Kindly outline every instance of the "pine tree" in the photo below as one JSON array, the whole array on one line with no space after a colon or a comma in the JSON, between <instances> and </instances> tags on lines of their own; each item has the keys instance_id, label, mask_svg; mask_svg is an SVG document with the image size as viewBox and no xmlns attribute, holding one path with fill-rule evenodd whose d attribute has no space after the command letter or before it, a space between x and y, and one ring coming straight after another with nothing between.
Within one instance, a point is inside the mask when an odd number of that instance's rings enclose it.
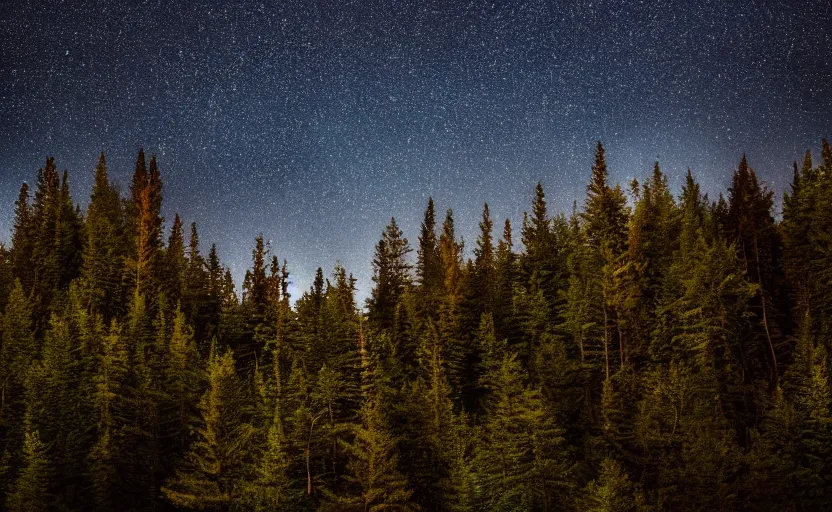
<instances>
[{"instance_id":1,"label":"pine tree","mask_svg":"<svg viewBox=\"0 0 832 512\"><path fill-rule=\"evenodd\" d=\"M129 359L129 354L119 325L113 320L108 335L104 338L96 374L94 378L95 388L93 400L98 412L97 434L95 443L90 453L90 468L93 492L93 500L99 510L113 510L123 489L123 474L122 457L125 449L124 442L127 407L127 382Z\"/></svg>"},{"instance_id":2,"label":"pine tree","mask_svg":"<svg viewBox=\"0 0 832 512\"><path fill-rule=\"evenodd\" d=\"M48 491L48 485L50 477L50 468L47 447L41 440L38 431L27 431L25 435L24 450L24 465L13 486L11 494L7 497L7 509L11 512L36 512L47 510L51 500Z\"/></svg>"},{"instance_id":3,"label":"pine tree","mask_svg":"<svg viewBox=\"0 0 832 512\"><path fill-rule=\"evenodd\" d=\"M244 488L244 503L253 510L264 511L290 507L296 503L297 496L292 487L293 482L289 472L291 459L288 452L289 444L284 429L281 389L280 350L276 348L274 355L273 374L273 406L271 420L266 426L267 432L263 449L255 463L253 478ZM282 346L279 342L277 347Z\"/></svg>"},{"instance_id":4,"label":"pine tree","mask_svg":"<svg viewBox=\"0 0 832 512\"><path fill-rule=\"evenodd\" d=\"M246 272L242 304L245 317L246 331L240 345L234 347L238 362L248 372L252 371L261 354L264 344L268 342L272 336L273 325L269 320L270 309L269 294L269 282L267 272L267 262L269 255L269 249L261 234L255 239L255 247L252 253L253 267Z\"/></svg>"},{"instance_id":5,"label":"pine tree","mask_svg":"<svg viewBox=\"0 0 832 512\"><path fill-rule=\"evenodd\" d=\"M612 255L621 254L625 248L626 242L626 220L625 199L619 187L610 187L608 183L608 172L606 162L605 151L602 145L598 141L590 182L587 188L587 198L583 217L586 222L588 242L591 246L597 248L608 247Z\"/></svg>"},{"instance_id":6,"label":"pine tree","mask_svg":"<svg viewBox=\"0 0 832 512\"><path fill-rule=\"evenodd\" d=\"M123 239L124 221L119 190L109 182L105 155L102 151L95 173L95 180L85 222L85 231L86 235L81 275L84 285L84 293L91 309L103 315L106 322L121 313L123 305L122 274L124 263L124 243Z\"/></svg>"},{"instance_id":7,"label":"pine tree","mask_svg":"<svg viewBox=\"0 0 832 512\"><path fill-rule=\"evenodd\" d=\"M247 470L247 458L253 430L247 419L246 401L241 384L236 375L232 351L227 351L220 355L212 351L208 366L208 387L199 404L200 416L197 438L186 454L183 464L162 488L165 497L176 506L195 509L227 509L240 501Z\"/></svg>"},{"instance_id":8,"label":"pine tree","mask_svg":"<svg viewBox=\"0 0 832 512\"><path fill-rule=\"evenodd\" d=\"M603 459L598 479L591 482L586 487L584 500L581 509L590 512L628 512L640 509L641 496L639 492L619 463L613 459Z\"/></svg>"},{"instance_id":9,"label":"pine tree","mask_svg":"<svg viewBox=\"0 0 832 512\"><path fill-rule=\"evenodd\" d=\"M406 477L413 492L413 501L422 508L428 510L444 509L449 499L448 492L453 444L453 434L457 423L453 412L452 391L445 375L442 343L432 322L428 320L417 351L418 369L416 378L404 386L393 404L385 405L385 410L389 410L391 432L398 441L399 468Z\"/></svg>"},{"instance_id":10,"label":"pine tree","mask_svg":"<svg viewBox=\"0 0 832 512\"><path fill-rule=\"evenodd\" d=\"M553 422L551 416L545 408L540 392L524 385L522 381L522 369L515 355L504 353L501 362L484 378L490 393L486 421L477 451L475 463L480 506L490 510L553 510L563 489L569 486L567 476L569 467L561 431Z\"/></svg>"},{"instance_id":11,"label":"pine tree","mask_svg":"<svg viewBox=\"0 0 832 512\"><path fill-rule=\"evenodd\" d=\"M521 238L526 250L520 257L519 262L526 288L533 288L541 293L546 303L548 317L553 320L559 315L561 307L561 294L566 286L566 278L563 252L563 241L559 239L556 227L556 222L561 223L563 219L554 219L549 216L545 194L542 186L539 182L536 188L531 215L524 214Z\"/></svg>"},{"instance_id":12,"label":"pine tree","mask_svg":"<svg viewBox=\"0 0 832 512\"><path fill-rule=\"evenodd\" d=\"M62 291L66 291L73 280L80 274L82 262L83 240L83 222L79 212L73 203L70 193L67 171L64 171L61 183L58 211L58 219L56 219L55 236L55 249L52 256L53 264L59 269L57 287Z\"/></svg>"},{"instance_id":13,"label":"pine tree","mask_svg":"<svg viewBox=\"0 0 832 512\"><path fill-rule=\"evenodd\" d=\"M11 257L15 278L21 281L24 290L28 291L32 288L34 280L34 269L31 264L34 250L35 224L33 208L30 204L29 185L24 182L21 187L18 198L15 203L15 217L12 235Z\"/></svg>"},{"instance_id":14,"label":"pine tree","mask_svg":"<svg viewBox=\"0 0 832 512\"><path fill-rule=\"evenodd\" d=\"M92 440L87 433L93 417L89 408L83 406L81 361L75 356L81 348L68 311L60 316L53 313L39 358L31 363L26 373L25 386L25 400L30 430L38 432L42 439L50 441L50 466L55 475L50 481L50 490L54 490L56 507L73 508L85 503L87 483L83 477L86 468L85 457Z\"/></svg>"},{"instance_id":15,"label":"pine tree","mask_svg":"<svg viewBox=\"0 0 832 512\"><path fill-rule=\"evenodd\" d=\"M379 329L388 329L393 326L396 309L399 299L407 286L411 284L411 266L406 259L411 250L407 240L397 225L393 217L382 235L381 239L376 246L373 262L373 280L375 284L367 303L369 310L369 322Z\"/></svg>"},{"instance_id":16,"label":"pine tree","mask_svg":"<svg viewBox=\"0 0 832 512\"><path fill-rule=\"evenodd\" d=\"M773 192L759 184L755 173L749 166L744 155L734 176L729 191L727 226L730 241L736 243L738 254L745 264L747 275L750 281L758 285L758 291L753 308L759 317L766 350L762 352L766 354L765 362L768 367L770 382L776 382L779 378L776 344L780 335L780 328L777 319L777 290L784 287L779 275L781 244L779 233L776 229L771 211L773 204Z\"/></svg>"},{"instance_id":17,"label":"pine tree","mask_svg":"<svg viewBox=\"0 0 832 512\"><path fill-rule=\"evenodd\" d=\"M50 157L46 161L45 167L38 170L38 175L32 211L32 218L33 228L31 233L33 246L32 256L28 264L34 271L33 275L32 290L26 290L27 294L31 293L33 310L36 314L34 321L38 331L52 298L52 293L57 287L61 272L54 254L56 241L56 234L60 217L60 179L54 159Z\"/></svg>"},{"instance_id":18,"label":"pine tree","mask_svg":"<svg viewBox=\"0 0 832 512\"><path fill-rule=\"evenodd\" d=\"M162 241L162 227L165 219L161 216L162 184L155 156L151 157L148 170L145 166L144 151L140 149L131 187L132 202L129 208L129 233L133 237L130 256L126 262L129 270L128 277L134 286L135 295L144 295L153 310L159 285Z\"/></svg>"},{"instance_id":19,"label":"pine tree","mask_svg":"<svg viewBox=\"0 0 832 512\"><path fill-rule=\"evenodd\" d=\"M478 317L485 312L490 312L494 310L496 288L495 275L495 254L492 235L493 223L487 202L483 209L482 219L479 224L480 232L474 251L475 258L474 262L473 291L476 302L474 314Z\"/></svg>"},{"instance_id":20,"label":"pine tree","mask_svg":"<svg viewBox=\"0 0 832 512\"><path fill-rule=\"evenodd\" d=\"M800 334L793 352L794 361L782 379L786 397L774 395L779 407L772 413L780 413L765 424L772 432L764 439L774 448L778 448L782 456L792 456L790 470L787 474L793 483L792 493L795 501L805 508L816 508L832 494L832 470L828 462L832 448L832 420L830 414L831 393L827 351L823 343L816 343L813 337L810 318L803 318Z\"/></svg>"},{"instance_id":21,"label":"pine tree","mask_svg":"<svg viewBox=\"0 0 832 512\"><path fill-rule=\"evenodd\" d=\"M739 494L741 500L740 505L746 509L785 509L798 503L802 492L802 483L812 481L811 477L801 463L799 435L800 430L797 412L782 388L778 386L766 402L762 420L759 425L760 431L755 429L751 433L750 445L745 455L745 461L749 468L748 473L741 483ZM792 373L791 369L783 376L783 383L787 382Z\"/></svg>"},{"instance_id":22,"label":"pine tree","mask_svg":"<svg viewBox=\"0 0 832 512\"><path fill-rule=\"evenodd\" d=\"M519 276L518 259L513 249L512 230L510 220L505 220L502 239L497 242L494 275L494 286L495 292L493 314L495 325L495 329L501 337L506 338L512 337L519 330L514 324L513 299L515 287L519 284Z\"/></svg>"},{"instance_id":23,"label":"pine tree","mask_svg":"<svg viewBox=\"0 0 832 512\"><path fill-rule=\"evenodd\" d=\"M614 366L614 346L618 345L620 365L624 363L625 355L623 320L624 282L622 278L627 271L627 262L623 259L627 242L627 227L628 213L624 196L619 186L609 187L604 147L598 142L595 160L585 202L585 211L582 215L584 234L575 236L573 227L573 240L584 236L587 249L577 248L573 252L573 258L580 258L584 261L573 261L573 269L578 270L578 263L583 267L570 284L570 297L573 301L569 305L573 333L577 325L582 332L590 323L596 327L591 337L580 337L583 359L594 364L597 373L599 354L603 356L604 377L608 379ZM589 361L587 355L593 356Z\"/></svg>"},{"instance_id":24,"label":"pine tree","mask_svg":"<svg viewBox=\"0 0 832 512\"><path fill-rule=\"evenodd\" d=\"M630 358L640 363L647 355L646 342L655 327L651 311L655 308L662 289L662 284L672 262L673 254L677 247L680 228L680 219L675 202L668 188L667 179L655 162L651 179L643 186L630 221L629 229L628 250L625 260L629 267L621 277L623 287L619 288L619 304L622 315L622 326L634 344L629 348Z\"/></svg>"},{"instance_id":25,"label":"pine tree","mask_svg":"<svg viewBox=\"0 0 832 512\"><path fill-rule=\"evenodd\" d=\"M355 427L353 443L349 443L342 441L342 445L349 455L349 475L344 477L350 485L351 490L350 494L327 496L330 503L328 510L359 511L379 511L389 509L405 511L415 509L411 502L412 492L408 488L407 480L397 469L397 460L395 443L387 431L387 425L376 396L367 400L361 410L361 424Z\"/></svg>"},{"instance_id":26,"label":"pine tree","mask_svg":"<svg viewBox=\"0 0 832 512\"><path fill-rule=\"evenodd\" d=\"M193 326L196 339L208 341L212 338L209 336L212 317L212 304L210 294L210 287L206 261L200 253L199 240L196 223L192 223L189 241L187 249L187 260L184 273L184 280L182 306L186 317Z\"/></svg>"},{"instance_id":27,"label":"pine tree","mask_svg":"<svg viewBox=\"0 0 832 512\"><path fill-rule=\"evenodd\" d=\"M207 349L208 342L218 337L219 325L223 307L223 296L222 292L223 274L224 270L219 260L215 244L212 244L209 253L207 263L207 293L205 311L205 322L203 334L201 338L197 338L197 342L200 349L200 353L207 353L207 350L202 350L203 347Z\"/></svg>"},{"instance_id":28,"label":"pine tree","mask_svg":"<svg viewBox=\"0 0 832 512\"><path fill-rule=\"evenodd\" d=\"M174 314L172 332L165 348L164 389L165 387L162 417L164 441L167 446L167 459L174 459L180 457L192 441L193 421L199 411L196 409L198 393L202 383L201 365L192 329L187 325L184 314L178 307Z\"/></svg>"},{"instance_id":29,"label":"pine tree","mask_svg":"<svg viewBox=\"0 0 832 512\"><path fill-rule=\"evenodd\" d=\"M444 290L444 279L442 273L442 264L438 241L436 234L436 219L433 199L429 198L428 203L421 226L417 256L416 274L419 285L419 296L423 310L422 315L435 321L438 316L439 306Z\"/></svg>"},{"instance_id":30,"label":"pine tree","mask_svg":"<svg viewBox=\"0 0 832 512\"><path fill-rule=\"evenodd\" d=\"M469 337L466 332L463 315L463 290L467 276L463 268L462 256L464 249L463 242L456 239L453 211L449 209L444 220L439 245L444 278L444 294L440 309L437 329L444 346L443 352L446 363L448 379L457 401L464 401L470 405L466 375L470 372L472 349Z\"/></svg>"},{"instance_id":31,"label":"pine tree","mask_svg":"<svg viewBox=\"0 0 832 512\"><path fill-rule=\"evenodd\" d=\"M0 345L0 414L0 438L3 449L14 453L22 439L23 434L22 427L25 410L24 395L24 387L26 372L31 362L37 355L39 351L33 332L31 307L18 280L12 290L2 321L2 345Z\"/></svg>"},{"instance_id":32,"label":"pine tree","mask_svg":"<svg viewBox=\"0 0 832 512\"><path fill-rule=\"evenodd\" d=\"M0 311L4 310L15 281L14 274L14 267L12 257L12 253L4 244L0 243Z\"/></svg>"},{"instance_id":33,"label":"pine tree","mask_svg":"<svg viewBox=\"0 0 832 512\"><path fill-rule=\"evenodd\" d=\"M164 278L161 289L164 294L166 303L174 306L182 301L184 288L188 282L186 279L186 268L188 264L185 255L183 227L180 217L176 213L171 229L167 245L164 252Z\"/></svg>"}]
</instances>

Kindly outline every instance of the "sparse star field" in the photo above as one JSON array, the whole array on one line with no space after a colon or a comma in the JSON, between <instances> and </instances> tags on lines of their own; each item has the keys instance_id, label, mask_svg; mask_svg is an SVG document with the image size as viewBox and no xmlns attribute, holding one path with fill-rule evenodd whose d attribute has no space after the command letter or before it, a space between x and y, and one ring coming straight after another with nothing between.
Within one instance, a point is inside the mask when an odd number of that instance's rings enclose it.
<instances>
[{"instance_id":1,"label":"sparse star field","mask_svg":"<svg viewBox=\"0 0 832 512\"><path fill-rule=\"evenodd\" d=\"M358 278L360 298L369 293L373 246L393 215L415 247L427 196L433 195L440 213L450 206L470 252L484 201L497 219L510 218L518 228L538 180L543 183L552 212L571 211L573 200L582 204L597 139L606 145L612 178L623 183L647 175L657 159L677 191L687 167L711 194L724 190L742 153L780 197L791 177L791 163L832 133L832 4L827 0L799 2L738 1L548 2L521 1L335 2L45 2L4 0L0 9L0 239L9 241L15 199L22 181L31 182L48 155L69 172L74 200L86 206L99 151L107 152L111 177L126 191L139 147L157 155L164 184L164 213L169 225L175 213L198 224L204 252L212 241L239 283L250 261L255 236L261 231L279 257L288 259L296 296L310 284L318 265L329 275L337 260Z\"/></svg>"}]
</instances>

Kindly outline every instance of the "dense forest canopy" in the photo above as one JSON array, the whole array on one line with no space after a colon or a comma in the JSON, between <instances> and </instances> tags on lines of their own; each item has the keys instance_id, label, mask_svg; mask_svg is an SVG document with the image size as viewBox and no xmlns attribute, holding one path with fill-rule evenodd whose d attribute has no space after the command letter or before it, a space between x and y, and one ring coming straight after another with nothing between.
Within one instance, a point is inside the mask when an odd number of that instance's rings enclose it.
<instances>
[{"instance_id":1,"label":"dense forest canopy","mask_svg":"<svg viewBox=\"0 0 832 512\"><path fill-rule=\"evenodd\" d=\"M520 227L493 218L486 203L479 221L480 232L467 261L451 208L443 212L429 199L417 239L412 244L392 218L372 254L373 288L366 304L356 304L354 279L344 266L318 270L312 287L291 303L289 265L261 236L253 241L252 261L239 294L214 245L205 252L196 225L162 219L163 180L155 158L140 152L128 191L111 182L102 152L86 212L73 202L68 178L49 157L31 189L23 183L17 203L11 244L0 248L0 498L6 510L449 510L581 510L604 511L691 510L817 510L832 506L832 398L829 352L832 347L832 149L824 139L819 162L807 151L783 197L782 218L773 216L774 195L742 156L726 194L708 198L690 171L677 195L658 165L625 189L609 181L604 147L598 143L585 196L568 215L550 212L540 184Z\"/></svg>"}]
</instances>

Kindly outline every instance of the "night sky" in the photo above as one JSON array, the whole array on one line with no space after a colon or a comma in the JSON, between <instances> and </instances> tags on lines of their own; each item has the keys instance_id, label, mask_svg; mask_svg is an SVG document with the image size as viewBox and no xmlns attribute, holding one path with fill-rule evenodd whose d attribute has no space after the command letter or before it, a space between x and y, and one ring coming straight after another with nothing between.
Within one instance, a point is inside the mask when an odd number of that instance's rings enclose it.
<instances>
[{"instance_id":1,"label":"night sky","mask_svg":"<svg viewBox=\"0 0 832 512\"><path fill-rule=\"evenodd\" d=\"M15 199L22 181L31 181L48 154L69 171L74 199L86 206L99 151L107 151L111 177L127 188L139 146L159 157L168 227L175 213L198 223L204 252L213 241L239 282L250 261L254 237L262 231L280 258L287 258L296 288L307 289L318 265L328 274L338 259L358 278L361 298L369 292L373 246L394 214L414 247L427 197L432 194L441 213L451 206L470 255L483 202L488 202L499 224L507 216L518 225L540 180L554 212L570 210L573 200L583 201L596 139L606 145L612 178L624 183L647 174L658 159L676 192L688 166L709 192L724 190L742 153L780 195L791 177L791 162L832 132L832 2L686 1L604 2L321 2L243 2L233 9L222 2L144 2L128 8L115 2L33 2L0 0L0 239L9 240Z\"/></svg>"}]
</instances>

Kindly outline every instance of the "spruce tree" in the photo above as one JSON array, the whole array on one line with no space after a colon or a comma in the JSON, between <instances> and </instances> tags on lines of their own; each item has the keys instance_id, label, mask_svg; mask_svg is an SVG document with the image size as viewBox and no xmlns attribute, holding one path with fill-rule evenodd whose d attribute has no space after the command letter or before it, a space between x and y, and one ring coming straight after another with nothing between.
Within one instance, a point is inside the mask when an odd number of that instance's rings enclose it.
<instances>
[{"instance_id":1,"label":"spruce tree","mask_svg":"<svg viewBox=\"0 0 832 512\"><path fill-rule=\"evenodd\" d=\"M515 355L503 353L499 366L495 366L486 376L484 381L489 391L488 413L474 463L479 494L478 499L481 507L491 510L552 510L562 498L563 489L569 486L568 472L569 466L561 430L555 425L543 402L540 391L524 385L522 378L523 371Z\"/></svg>"},{"instance_id":2,"label":"spruce tree","mask_svg":"<svg viewBox=\"0 0 832 512\"><path fill-rule=\"evenodd\" d=\"M14 454L23 438L23 420L25 411L24 388L26 373L32 360L37 356L39 349L34 336L32 321L32 310L18 279L12 291L2 321L2 345L0 345L0 391L0 430L3 449Z\"/></svg>"},{"instance_id":3,"label":"spruce tree","mask_svg":"<svg viewBox=\"0 0 832 512\"><path fill-rule=\"evenodd\" d=\"M598 479L591 482L586 486L584 499L581 506L582 510L590 512L627 512L640 510L641 495L619 463L613 459L603 459Z\"/></svg>"},{"instance_id":4,"label":"spruce tree","mask_svg":"<svg viewBox=\"0 0 832 512\"><path fill-rule=\"evenodd\" d=\"M428 201L421 227L417 257L416 274L419 287L418 295L421 301L422 315L435 321L438 316L439 307L444 289L444 279L442 273L442 263L436 231L436 222L434 202L431 196Z\"/></svg>"},{"instance_id":5,"label":"spruce tree","mask_svg":"<svg viewBox=\"0 0 832 512\"><path fill-rule=\"evenodd\" d=\"M36 512L47 510L51 501L48 491L48 485L51 475L49 459L47 452L48 448L41 440L38 431L26 431L23 449L24 455L24 465L12 487L12 491L8 497L6 505L9 512Z\"/></svg>"},{"instance_id":6,"label":"spruce tree","mask_svg":"<svg viewBox=\"0 0 832 512\"><path fill-rule=\"evenodd\" d=\"M162 441L166 448L167 465L182 456L193 439L193 424L198 412L197 408L199 392L201 388L203 377L201 370L201 362L192 330L185 320L185 315L178 307L174 314L172 330L169 341L164 349L164 400L162 404Z\"/></svg>"},{"instance_id":7,"label":"spruce tree","mask_svg":"<svg viewBox=\"0 0 832 512\"><path fill-rule=\"evenodd\" d=\"M126 447L124 446L125 426L127 419L127 383L129 360L129 353L119 326L114 319L108 334L103 340L96 374L94 378L95 390L92 398L98 412L95 443L89 455L93 500L99 510L110 510L115 507L122 492L124 478L122 460Z\"/></svg>"},{"instance_id":8,"label":"spruce tree","mask_svg":"<svg viewBox=\"0 0 832 512\"><path fill-rule=\"evenodd\" d=\"M519 330L514 323L513 300L515 288L519 283L519 277L518 258L514 251L511 223L507 218L504 225L502 238L498 241L496 250L494 267L494 304L493 313L496 330L501 337L506 338L513 337Z\"/></svg>"},{"instance_id":9,"label":"spruce tree","mask_svg":"<svg viewBox=\"0 0 832 512\"><path fill-rule=\"evenodd\" d=\"M273 395L272 400L273 406L270 420L266 427L267 431L263 448L254 463L254 473L244 488L243 503L252 510L265 511L291 507L297 504L297 494L293 488L290 467L289 443L284 429L281 376L280 363L280 351L276 348L274 355L272 391Z\"/></svg>"},{"instance_id":10,"label":"spruce tree","mask_svg":"<svg viewBox=\"0 0 832 512\"><path fill-rule=\"evenodd\" d=\"M176 506L195 509L227 509L240 502L248 470L247 460L253 429L248 420L246 401L241 384L236 374L232 351L217 354L213 349L208 364L208 388L200 400L197 439L186 453L184 462L161 489L165 497Z\"/></svg>"},{"instance_id":11,"label":"spruce tree","mask_svg":"<svg viewBox=\"0 0 832 512\"><path fill-rule=\"evenodd\" d=\"M373 262L373 278L374 286L367 301L370 323L378 329L388 329L393 326L397 304L403 292L411 283L411 266L406 257L411 251L408 241L404 236L393 217L382 235L381 239L376 246Z\"/></svg>"},{"instance_id":12,"label":"spruce tree","mask_svg":"<svg viewBox=\"0 0 832 512\"><path fill-rule=\"evenodd\" d=\"M187 282L186 277L186 273L187 261L185 255L184 238L182 222L178 214L176 214L171 229L167 245L164 252L164 268L163 266L164 278L161 290L164 294L166 303L172 306L174 306L182 301L183 292Z\"/></svg>"},{"instance_id":13,"label":"spruce tree","mask_svg":"<svg viewBox=\"0 0 832 512\"><path fill-rule=\"evenodd\" d=\"M476 299L475 312L476 317L485 312L490 312L494 310L496 289L495 275L495 253L493 241L493 223L487 202L483 209L482 219L479 224L480 231L474 251L475 258L474 263L473 286L473 292Z\"/></svg>"},{"instance_id":14,"label":"spruce tree","mask_svg":"<svg viewBox=\"0 0 832 512\"><path fill-rule=\"evenodd\" d=\"M386 422L377 397L372 397L367 400L361 409L361 422L354 430L354 439L351 444L342 440L342 445L349 455L348 475L344 477L349 484L348 494L327 496L330 504L326 510L360 511L377 511L391 509L406 511L415 509L411 501L412 493L405 478L397 469L396 445L388 432Z\"/></svg>"},{"instance_id":15,"label":"spruce tree","mask_svg":"<svg viewBox=\"0 0 832 512\"><path fill-rule=\"evenodd\" d=\"M131 187L132 202L129 206L129 232L132 239L130 256L126 262L129 272L127 277L133 285L134 295L144 295L152 310L155 305L159 286L162 242L162 227L165 219L161 216L162 184L155 156L151 157L149 169L145 167L144 151L140 149Z\"/></svg>"},{"instance_id":16,"label":"spruce tree","mask_svg":"<svg viewBox=\"0 0 832 512\"><path fill-rule=\"evenodd\" d=\"M196 339L210 341L212 314L213 314L207 264L200 251L199 240L196 223L192 223L187 250L187 260L184 270L184 279L182 307L186 317L193 326Z\"/></svg>"},{"instance_id":17,"label":"spruce tree","mask_svg":"<svg viewBox=\"0 0 832 512\"><path fill-rule=\"evenodd\" d=\"M86 235L81 275L86 299L91 309L104 316L104 320L108 321L122 312L123 303L122 274L124 263L124 215L119 191L109 181L106 158L102 151L95 172L95 180L85 221L85 231Z\"/></svg>"},{"instance_id":18,"label":"spruce tree","mask_svg":"<svg viewBox=\"0 0 832 512\"><path fill-rule=\"evenodd\" d=\"M11 249L11 257L15 278L20 280L24 290L30 291L34 280L34 269L31 264L34 250L35 224L33 208L30 202L29 184L23 182L18 198L15 203L15 218L12 230Z\"/></svg>"},{"instance_id":19,"label":"spruce tree","mask_svg":"<svg viewBox=\"0 0 832 512\"><path fill-rule=\"evenodd\" d=\"M739 256L745 264L747 275L750 281L758 285L758 292L752 306L759 318L764 347L765 361L771 382L776 382L779 378L780 372L777 359L777 345L781 330L779 326L776 303L781 301L779 291L785 284L780 277L780 265L781 241L771 213L773 205L773 192L760 185L754 171L750 168L744 155L733 177L729 192L727 226L730 241L736 243Z\"/></svg>"}]
</instances>

